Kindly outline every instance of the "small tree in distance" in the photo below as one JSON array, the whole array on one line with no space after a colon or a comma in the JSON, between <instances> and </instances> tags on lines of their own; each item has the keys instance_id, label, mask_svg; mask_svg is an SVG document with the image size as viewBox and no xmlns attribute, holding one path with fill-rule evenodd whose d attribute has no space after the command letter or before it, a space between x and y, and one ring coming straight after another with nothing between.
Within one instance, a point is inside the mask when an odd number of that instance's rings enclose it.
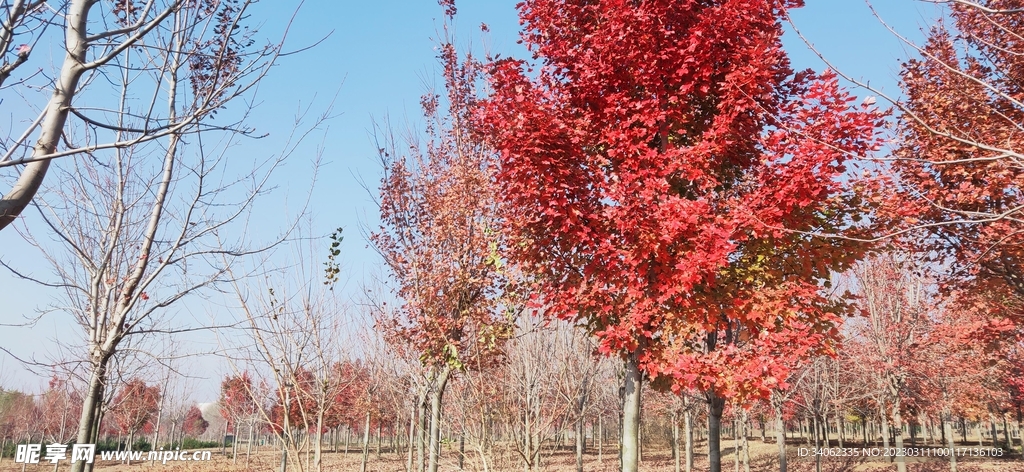
<instances>
[{"instance_id":1,"label":"small tree in distance","mask_svg":"<svg viewBox=\"0 0 1024 472\"><path fill-rule=\"evenodd\" d=\"M118 429L119 433L127 436L127 450L132 450L135 436L139 432L144 432L146 427L152 427L151 423L159 407L160 395L159 387L146 385L144 381L136 378L126 382L115 395L109 412Z\"/></svg>"},{"instance_id":2,"label":"small tree in distance","mask_svg":"<svg viewBox=\"0 0 1024 472\"><path fill-rule=\"evenodd\" d=\"M183 435L188 437L197 438L203 434L209 426L209 422L203 417L201 410L197 406L193 405L187 411L184 419L182 423L182 429Z\"/></svg>"}]
</instances>

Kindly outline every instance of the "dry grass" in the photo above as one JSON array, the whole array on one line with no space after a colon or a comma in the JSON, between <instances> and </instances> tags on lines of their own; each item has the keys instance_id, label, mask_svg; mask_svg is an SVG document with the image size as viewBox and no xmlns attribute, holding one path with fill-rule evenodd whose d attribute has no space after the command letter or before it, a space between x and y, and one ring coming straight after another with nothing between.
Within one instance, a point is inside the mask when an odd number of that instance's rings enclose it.
<instances>
[{"instance_id":1,"label":"dry grass","mask_svg":"<svg viewBox=\"0 0 1024 472\"><path fill-rule=\"evenodd\" d=\"M95 469L109 472L150 471L155 472L280 471L280 454L275 452L262 451L251 458L247 469L244 456L240 454L236 464L215 449L211 462L182 462L163 464L138 463L130 466L110 461L98 463ZM1024 472L1024 463L1019 456L1012 459L960 459L960 472L988 472L993 471ZM851 472L895 470L895 466L878 460L865 462L862 458L833 459L823 460L822 472ZM751 440L751 472L771 472L779 470L773 442L767 444ZM570 450L545 452L541 470L548 472L575 472L575 458ZM325 453L324 471L360 471L360 453ZM645 451L640 470L655 472L670 472L674 470L670 451L666 449ZM603 462L599 463L596 450L591 450L585 455L584 470L590 472L612 472L618 470L614 448L605 446ZM371 452L367 470L371 472L397 472L405 470L405 460L397 457L394 453L383 454L379 459ZM934 458L929 460L908 459L908 471L913 472L938 472L950 470L945 459ZM511 454L496 454L487 467L491 472L522 471L522 467ZM799 446L791 445L789 451L790 472L810 472L815 470L813 459L796 455ZM732 441L723 441L723 472L735 471L735 456L732 452ZM456 451L445 450L442 458L441 471L458 471ZM484 470L478 456L468 450L463 470L477 472ZM0 472L22 472L22 464L14 464L12 459L6 457L0 464ZM24 467L25 472L54 471L53 464L46 463ZM707 471L707 456L697 455L694 471ZM294 472L301 470L291 459L287 470ZM66 461L60 463L59 470L68 470L70 464Z\"/></svg>"}]
</instances>

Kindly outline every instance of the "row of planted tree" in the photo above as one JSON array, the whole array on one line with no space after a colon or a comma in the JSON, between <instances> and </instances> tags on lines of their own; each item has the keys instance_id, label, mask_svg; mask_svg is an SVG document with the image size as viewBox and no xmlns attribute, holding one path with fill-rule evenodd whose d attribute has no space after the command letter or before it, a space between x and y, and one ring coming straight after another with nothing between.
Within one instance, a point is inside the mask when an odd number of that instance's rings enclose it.
<instances>
[{"instance_id":1,"label":"row of planted tree","mask_svg":"<svg viewBox=\"0 0 1024 472\"><path fill-rule=\"evenodd\" d=\"M481 470L540 469L552 454L573 451L580 471L586 454L608 461L619 461L623 364L596 354L596 339L571 324L524 316L516 320L509 337L481 352L463 354L476 362L458 368L442 392L418 358L405 357L385 342L366 342L356 361L351 353L318 354L315 337L333 333L305 331L304 345L284 346L296 362L280 364L286 374L270 376L264 365L226 376L220 386L220 402L207 412L227 420L206 436L218 443L230 434L233 456L243 454L247 465L251 454L265 444L301 470L322 470L323 452L361 452L364 468L373 455L396 454L411 471L445 458ZM989 314L972 314L956 303L943 303L918 270L907 260L885 255L859 264L841 282L859 293L852 305L859 315L849 320L833 356L816 356L802 363L758 400L727 403L715 419L707 392L666 390L656 377L642 395L641 449L671 450L679 470L693 470L694 456L710 456L718 440L711 431L721 424L734 441L734 459L749 468L748 437L777 442L781 468L786 468L786 439L803 447L1002 447L1008 459L1020 450L1022 394L1016 343L994 343L990 337L964 331L968 324L989 320ZM107 442L131 449L143 437L151 444L182 445L185 437L200 437L209 425L187 395L165 395L160 386L133 379L120 384L106 404L100 429ZM56 378L36 397L8 390L0 402L0 423L4 443L63 443L73 439L82 402L80 388ZM302 321L298 311L276 310L279 322ZM439 416L431 411L434 400L441 406ZM428 439L431 430L439 436L435 444Z\"/></svg>"}]
</instances>

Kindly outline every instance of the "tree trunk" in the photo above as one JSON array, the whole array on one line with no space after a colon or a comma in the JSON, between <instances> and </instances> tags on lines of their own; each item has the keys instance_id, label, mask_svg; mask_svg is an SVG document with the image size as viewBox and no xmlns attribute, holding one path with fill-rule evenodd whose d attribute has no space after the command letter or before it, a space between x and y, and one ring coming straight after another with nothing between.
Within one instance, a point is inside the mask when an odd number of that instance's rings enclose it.
<instances>
[{"instance_id":1,"label":"tree trunk","mask_svg":"<svg viewBox=\"0 0 1024 472\"><path fill-rule=\"evenodd\" d=\"M376 448L375 454L377 459L380 460L381 451L382 429L382 421L379 421L377 429Z\"/></svg>"},{"instance_id":2,"label":"tree trunk","mask_svg":"<svg viewBox=\"0 0 1024 472\"><path fill-rule=\"evenodd\" d=\"M785 441L783 413L781 405L776 405L774 409L775 415L776 431L776 442L778 450L780 467L778 472L787 472L787 462Z\"/></svg>"},{"instance_id":3,"label":"tree trunk","mask_svg":"<svg viewBox=\"0 0 1024 472\"><path fill-rule=\"evenodd\" d=\"M161 422L167 385L165 381L160 397L160 401L157 414L152 442L151 450L156 452L159 448L159 440L160 426ZM151 464L155 464L156 457L155 456Z\"/></svg>"},{"instance_id":4,"label":"tree trunk","mask_svg":"<svg viewBox=\"0 0 1024 472\"><path fill-rule=\"evenodd\" d=\"M584 433L584 419L581 413L576 420L576 435L575 445L576 467L577 472L583 472Z\"/></svg>"},{"instance_id":5,"label":"tree trunk","mask_svg":"<svg viewBox=\"0 0 1024 472\"><path fill-rule=\"evenodd\" d=\"M748 433L749 419L747 410L743 410L742 415L742 439L741 444L743 451L742 463L745 472L750 472L750 459L749 450Z\"/></svg>"},{"instance_id":6,"label":"tree trunk","mask_svg":"<svg viewBox=\"0 0 1024 472\"><path fill-rule=\"evenodd\" d=\"M461 471L464 467L465 451L465 438L464 432L459 434L459 447L458 466Z\"/></svg>"},{"instance_id":7,"label":"tree trunk","mask_svg":"<svg viewBox=\"0 0 1024 472\"><path fill-rule=\"evenodd\" d=\"M840 449L844 449L844 426L843 415L837 408L836 415L837 436L838 442L838 446Z\"/></svg>"},{"instance_id":8,"label":"tree trunk","mask_svg":"<svg viewBox=\"0 0 1024 472\"><path fill-rule=\"evenodd\" d=\"M430 410L431 408L429 444L428 472L437 472L439 464L440 450L440 427L443 396L450 373L450 368L446 364L438 374L433 392L431 392Z\"/></svg>"},{"instance_id":9,"label":"tree trunk","mask_svg":"<svg viewBox=\"0 0 1024 472\"><path fill-rule=\"evenodd\" d=\"M950 465L950 472L957 472L957 463L955 447L951 422L952 421L951 414L947 408L940 416L940 420L942 424L943 436L944 438L948 438L947 448L949 449Z\"/></svg>"},{"instance_id":10,"label":"tree trunk","mask_svg":"<svg viewBox=\"0 0 1024 472\"><path fill-rule=\"evenodd\" d=\"M597 436L598 452L598 462L600 465L603 461L603 445L604 441L603 420L603 416L599 415L598 418L598 432Z\"/></svg>"},{"instance_id":11,"label":"tree trunk","mask_svg":"<svg viewBox=\"0 0 1024 472\"><path fill-rule=\"evenodd\" d=\"M81 414L76 442L78 444L96 444L98 440L98 424L100 420L100 411L102 404L106 378L107 357L102 357L94 361L93 368L84 400ZM71 472L86 472L92 470L93 464L88 464L84 461L77 461L72 463Z\"/></svg>"},{"instance_id":12,"label":"tree trunk","mask_svg":"<svg viewBox=\"0 0 1024 472\"><path fill-rule=\"evenodd\" d=\"M688 397L684 397L684 404L685 408L684 415L685 452L685 472L692 472L694 459L694 450L693 425L691 407Z\"/></svg>"},{"instance_id":13,"label":"tree trunk","mask_svg":"<svg viewBox=\"0 0 1024 472\"><path fill-rule=\"evenodd\" d=\"M740 441L738 428L739 426L739 420L734 413L732 421L732 434L734 446L733 450L734 460L734 472L739 472L740 464Z\"/></svg>"},{"instance_id":14,"label":"tree trunk","mask_svg":"<svg viewBox=\"0 0 1024 472\"><path fill-rule=\"evenodd\" d=\"M897 472L906 472L907 470L904 449L904 444L902 430L902 418L900 408L901 403L898 398L897 400L893 402L892 410L893 422L893 428L896 451L896 458Z\"/></svg>"},{"instance_id":15,"label":"tree trunk","mask_svg":"<svg viewBox=\"0 0 1024 472\"><path fill-rule=\"evenodd\" d=\"M419 401L418 423L417 432L417 463L416 472L425 472L427 451L426 452L427 434L427 430L429 426L427 415L428 410L427 395L428 397L427 388L421 390Z\"/></svg>"},{"instance_id":16,"label":"tree trunk","mask_svg":"<svg viewBox=\"0 0 1024 472\"><path fill-rule=\"evenodd\" d=\"M680 435L679 428L679 420L677 412L673 412L671 416L671 446L672 458L674 466L674 472L680 472L681 468L680 467L680 456L679 439ZM582 472L582 467L578 467L578 472Z\"/></svg>"},{"instance_id":17,"label":"tree trunk","mask_svg":"<svg viewBox=\"0 0 1024 472\"><path fill-rule=\"evenodd\" d=\"M406 464L406 469L408 472L412 472L413 458L417 413L418 408L415 402L412 407L412 411L410 413L410 419L408 429L408 445Z\"/></svg>"},{"instance_id":18,"label":"tree trunk","mask_svg":"<svg viewBox=\"0 0 1024 472\"><path fill-rule=\"evenodd\" d=\"M714 392L707 393L709 401L708 428L708 446L709 468L709 472L721 472L721 419L724 408L724 399L717 396Z\"/></svg>"},{"instance_id":19,"label":"tree trunk","mask_svg":"<svg viewBox=\"0 0 1024 472\"><path fill-rule=\"evenodd\" d=\"M884 408L884 403L880 409L880 423L881 431L883 442L883 447L886 451L890 449L889 437L889 427L887 415ZM886 461L891 462L891 457L886 453Z\"/></svg>"},{"instance_id":20,"label":"tree trunk","mask_svg":"<svg viewBox=\"0 0 1024 472\"><path fill-rule=\"evenodd\" d=\"M638 350L628 354L625 364L625 370L622 417L622 433L621 440L622 472L638 472L639 462L639 438L640 418L642 374L639 368L639 354Z\"/></svg>"},{"instance_id":21,"label":"tree trunk","mask_svg":"<svg viewBox=\"0 0 1024 472\"><path fill-rule=\"evenodd\" d=\"M250 418L248 432L246 454L246 458L245 465L247 470L249 469L250 457L252 450L253 434L254 426L254 422Z\"/></svg>"},{"instance_id":22,"label":"tree trunk","mask_svg":"<svg viewBox=\"0 0 1024 472\"><path fill-rule=\"evenodd\" d=\"M1006 417L1006 414L1003 414L1002 417L1003 422L1004 442L1005 447L1012 452L1013 448L1010 438L1008 424Z\"/></svg>"},{"instance_id":23,"label":"tree trunk","mask_svg":"<svg viewBox=\"0 0 1024 472\"><path fill-rule=\"evenodd\" d=\"M364 433L363 437L362 452L361 465L360 472L366 472L366 468L368 459L370 427L371 414L368 410L365 417Z\"/></svg>"}]
</instances>

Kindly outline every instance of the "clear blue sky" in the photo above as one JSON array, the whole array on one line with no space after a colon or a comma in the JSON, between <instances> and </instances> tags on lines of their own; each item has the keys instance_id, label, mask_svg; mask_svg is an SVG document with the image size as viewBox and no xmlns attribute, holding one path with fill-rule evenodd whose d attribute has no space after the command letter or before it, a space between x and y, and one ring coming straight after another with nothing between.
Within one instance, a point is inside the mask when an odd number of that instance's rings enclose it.
<instances>
[{"instance_id":1,"label":"clear blue sky","mask_svg":"<svg viewBox=\"0 0 1024 472\"><path fill-rule=\"evenodd\" d=\"M322 141L326 162L313 193L313 211L318 231L324 234L336 227L345 227L344 255L350 292L357 292L362 279L379 272L379 260L359 234L359 224L376 226L376 209L359 179L374 187L380 174L371 137L372 120L389 116L395 125L417 125L419 97L436 78L435 41L441 24L439 7L431 0L388 0L373 2L307 0L296 16L287 44L299 49L327 38L313 49L282 59L263 85L251 125L272 135L261 142L243 142L235 151L239 159L262 157L291 129L293 116L300 107L310 104L320 111L335 97L335 112L341 114L331 121ZM896 76L901 60L911 54L870 13L863 0L807 0L808 6L792 13L795 24L833 62L846 73L897 95ZM519 24L514 7L516 0L460 0L456 36L461 47L481 51L480 23L488 24L490 31L485 40L491 51L507 56L526 57L522 48L516 44ZM54 338L79 335L65 315L51 313L33 328L0 327L0 344L21 356L43 358L55 352ZM14 279L6 272L0 272L0 319L9 324L46 306L53 300L49 291ZM877 8L884 19L906 35L919 39L921 30L939 11L936 6L915 0L878 0ZM273 198L301 199L308 190L310 161L319 140L312 142L276 177L281 190ZM276 0L258 3L251 17L263 22L262 31L271 36L278 35L297 2ZM227 369L215 358L192 361L192 373L210 380L197 383L196 401L209 401L217 397L218 377ZM0 387L38 390L46 381L27 374L14 360L0 353ZM0 247L4 258L45 273L46 267L37 262L13 230L0 231ZM788 33L784 41L796 68L823 69L823 65L794 34ZM209 308L195 301L173 308L178 319L208 320ZM280 216L271 211L257 219L256 234L275 235Z\"/></svg>"}]
</instances>

